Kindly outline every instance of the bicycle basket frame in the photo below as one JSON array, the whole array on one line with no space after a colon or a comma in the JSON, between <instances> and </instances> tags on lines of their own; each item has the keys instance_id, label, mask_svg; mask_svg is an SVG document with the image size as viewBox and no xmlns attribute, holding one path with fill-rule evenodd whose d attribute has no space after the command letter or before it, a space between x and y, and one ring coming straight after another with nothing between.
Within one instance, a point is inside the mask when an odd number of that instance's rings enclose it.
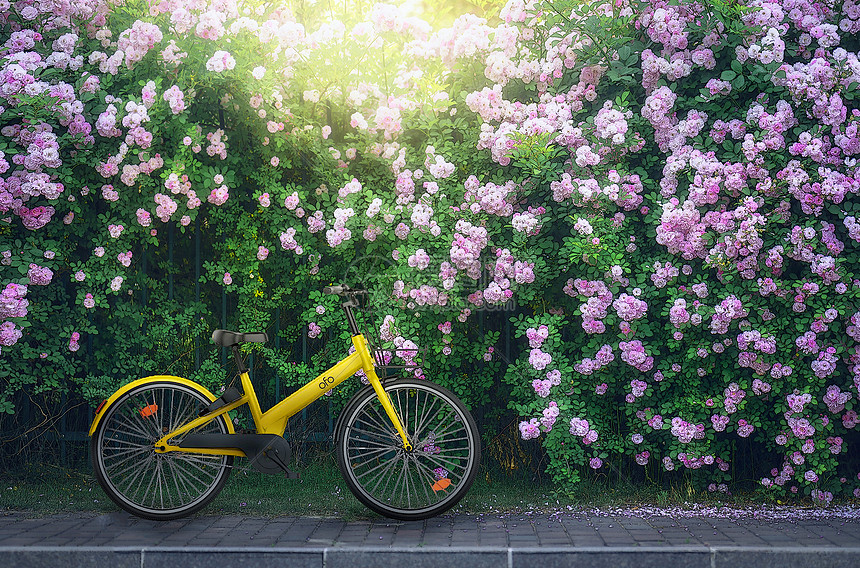
<instances>
[{"instance_id":1,"label":"bicycle basket frame","mask_svg":"<svg viewBox=\"0 0 860 568\"><path fill-rule=\"evenodd\" d=\"M427 347L405 348L398 348L391 340L383 341L379 330L377 326L371 294L364 294L356 297L359 305L355 311L357 316L356 320L360 330L367 341L368 347L374 360L376 372L380 379L392 378L403 375L408 372L413 372L421 368L426 360Z\"/></svg>"}]
</instances>

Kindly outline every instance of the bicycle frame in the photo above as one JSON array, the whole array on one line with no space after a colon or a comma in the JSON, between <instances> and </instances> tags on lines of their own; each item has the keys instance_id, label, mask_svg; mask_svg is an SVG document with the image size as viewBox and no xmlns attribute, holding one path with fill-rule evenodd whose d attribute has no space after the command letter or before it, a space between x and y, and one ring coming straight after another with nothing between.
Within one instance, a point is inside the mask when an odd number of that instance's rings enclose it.
<instances>
[{"instance_id":1,"label":"bicycle frame","mask_svg":"<svg viewBox=\"0 0 860 568\"><path fill-rule=\"evenodd\" d=\"M275 434L283 437L288 419L355 374L358 370L363 370L388 416L401 438L405 449L412 450L401 422L375 371L373 359L362 334L352 335L352 342L355 347L355 352L345 358L280 402L264 413L261 408L247 370L241 371L240 378L244 394L241 398L200 417L165 435L155 443L155 452L160 453L178 451L197 454L246 456L241 450L229 447L219 448L184 448L168 443L169 440L181 435L247 403L258 434Z\"/></svg>"}]
</instances>

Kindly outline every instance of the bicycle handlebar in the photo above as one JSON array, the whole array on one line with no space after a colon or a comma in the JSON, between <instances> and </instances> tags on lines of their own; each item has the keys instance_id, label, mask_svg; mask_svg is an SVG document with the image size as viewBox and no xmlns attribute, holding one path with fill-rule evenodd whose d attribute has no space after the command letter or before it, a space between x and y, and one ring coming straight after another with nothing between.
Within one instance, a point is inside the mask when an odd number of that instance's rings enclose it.
<instances>
[{"instance_id":1,"label":"bicycle handlebar","mask_svg":"<svg viewBox=\"0 0 860 568\"><path fill-rule=\"evenodd\" d=\"M356 295L367 294L367 289L352 289L345 284L341 285L326 286L322 289L325 294L331 294L340 296L344 296L354 294Z\"/></svg>"}]
</instances>

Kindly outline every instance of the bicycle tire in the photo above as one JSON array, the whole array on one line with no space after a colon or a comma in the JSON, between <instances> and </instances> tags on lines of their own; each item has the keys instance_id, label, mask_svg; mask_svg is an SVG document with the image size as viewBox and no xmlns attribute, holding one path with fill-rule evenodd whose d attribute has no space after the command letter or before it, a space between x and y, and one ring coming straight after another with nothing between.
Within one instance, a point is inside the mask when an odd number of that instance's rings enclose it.
<instances>
[{"instance_id":1,"label":"bicycle tire","mask_svg":"<svg viewBox=\"0 0 860 568\"><path fill-rule=\"evenodd\" d=\"M414 379L399 379L385 384L385 389L406 431L412 450L406 451L398 434L388 419L373 389L369 387L358 392L345 408L336 433L336 453L339 468L349 489L361 503L381 515L400 520L422 520L438 515L454 506L468 491L477 474L480 463L480 439L475 421L463 403L450 391L429 381Z\"/></svg>"},{"instance_id":2,"label":"bicycle tire","mask_svg":"<svg viewBox=\"0 0 860 568\"><path fill-rule=\"evenodd\" d=\"M154 443L166 433L197 417L201 409L207 407L211 401L204 393L184 384L165 379L136 387L114 401L106 410L90 441L91 459L96 479L109 498L121 508L139 517L154 520L172 520L190 515L204 507L216 497L226 482L232 469L233 457L173 452L159 454L154 452ZM191 432L228 434L225 416L221 415ZM171 443L179 443L182 437L174 439Z\"/></svg>"}]
</instances>

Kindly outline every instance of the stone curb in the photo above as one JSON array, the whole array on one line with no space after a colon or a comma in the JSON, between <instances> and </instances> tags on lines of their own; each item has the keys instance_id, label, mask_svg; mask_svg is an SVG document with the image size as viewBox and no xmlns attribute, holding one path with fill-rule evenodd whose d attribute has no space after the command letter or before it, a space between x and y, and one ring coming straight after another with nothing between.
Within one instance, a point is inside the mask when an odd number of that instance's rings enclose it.
<instances>
[{"instance_id":1,"label":"stone curb","mask_svg":"<svg viewBox=\"0 0 860 568\"><path fill-rule=\"evenodd\" d=\"M559 568L563 567L624 568L664 568L668 566L682 566L692 568L733 568L778 566L782 568L854 568L860 564L860 547L762 547L710 546L517 548L505 547L428 547L392 548L370 547L285 548L211 547L128 547L0 546L0 556L6 565L16 568L33 568L47 566L106 568L205 568L216 566L223 568L252 566L262 568L288 565L292 568L426 568L442 565L481 568Z\"/></svg>"}]
</instances>

